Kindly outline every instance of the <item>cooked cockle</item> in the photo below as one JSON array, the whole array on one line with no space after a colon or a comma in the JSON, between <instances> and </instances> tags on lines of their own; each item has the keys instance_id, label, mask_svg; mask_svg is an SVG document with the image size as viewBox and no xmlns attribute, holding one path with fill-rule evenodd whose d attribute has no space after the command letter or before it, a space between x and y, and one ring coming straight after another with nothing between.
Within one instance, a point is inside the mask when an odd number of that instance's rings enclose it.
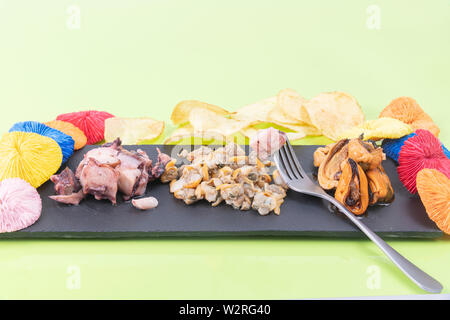
<instances>
[{"instance_id":1,"label":"cooked cockle","mask_svg":"<svg viewBox=\"0 0 450 320\"><path fill-rule=\"evenodd\" d=\"M245 195L249 197L249 198L253 198L256 192L261 190L260 189L260 188L255 187L252 182L246 182L242 183L242 187L243 185Z\"/></svg>"},{"instance_id":2,"label":"cooked cockle","mask_svg":"<svg viewBox=\"0 0 450 320\"><path fill-rule=\"evenodd\" d=\"M216 177L214 177L210 179L210 183L212 183L215 187L219 187L218 186L223 184L224 182L220 179Z\"/></svg>"},{"instance_id":3,"label":"cooked cockle","mask_svg":"<svg viewBox=\"0 0 450 320\"><path fill-rule=\"evenodd\" d=\"M184 182L183 188L192 188L194 189L199 185L203 178L200 172L196 167L192 166L185 166L183 170L183 172L181 178Z\"/></svg>"},{"instance_id":4,"label":"cooked cockle","mask_svg":"<svg viewBox=\"0 0 450 320\"><path fill-rule=\"evenodd\" d=\"M175 199L176 198L182 200L189 205L201 199L197 199L195 195L195 189L189 188L184 188L174 192Z\"/></svg>"},{"instance_id":5,"label":"cooked cockle","mask_svg":"<svg viewBox=\"0 0 450 320\"><path fill-rule=\"evenodd\" d=\"M245 151L238 145L234 143L228 143L224 148L224 150L229 157L240 156L245 156Z\"/></svg>"},{"instance_id":6,"label":"cooked cockle","mask_svg":"<svg viewBox=\"0 0 450 320\"><path fill-rule=\"evenodd\" d=\"M183 179L178 179L180 180L172 180L169 185L169 187L170 193L174 193L182 189L183 189L185 182Z\"/></svg>"},{"instance_id":7,"label":"cooked cockle","mask_svg":"<svg viewBox=\"0 0 450 320\"><path fill-rule=\"evenodd\" d=\"M225 148L219 148L219 149L211 153L205 158L205 162L210 169L220 168L224 166L228 163L227 159L227 155L224 149ZM195 159L194 162L192 163L195 163Z\"/></svg>"},{"instance_id":8,"label":"cooked cockle","mask_svg":"<svg viewBox=\"0 0 450 320\"><path fill-rule=\"evenodd\" d=\"M242 203L241 204L240 210L247 211L245 210L250 210L252 202L249 196L245 195L244 194L244 198Z\"/></svg>"},{"instance_id":9,"label":"cooked cockle","mask_svg":"<svg viewBox=\"0 0 450 320\"><path fill-rule=\"evenodd\" d=\"M247 156L233 156L228 158L228 162L229 166L233 169L236 169L241 167L249 163L249 160Z\"/></svg>"},{"instance_id":10,"label":"cooked cockle","mask_svg":"<svg viewBox=\"0 0 450 320\"><path fill-rule=\"evenodd\" d=\"M186 188L185 185L187 184L183 177L178 180L172 180L170 183L170 192L173 193L175 198L182 200L187 204L191 204L198 200L195 194L195 188Z\"/></svg>"},{"instance_id":11,"label":"cooked cockle","mask_svg":"<svg viewBox=\"0 0 450 320\"><path fill-rule=\"evenodd\" d=\"M162 183L166 183L176 179L178 178L178 169L175 165L176 163L176 159L172 159L166 164L164 173L161 175L160 179Z\"/></svg>"},{"instance_id":12,"label":"cooked cockle","mask_svg":"<svg viewBox=\"0 0 450 320\"><path fill-rule=\"evenodd\" d=\"M278 215L280 214L280 207L283 202L284 202L284 198L286 197L286 190L282 187L277 185L271 184L265 184L264 189L264 193L274 199L275 199L275 204L274 213Z\"/></svg>"},{"instance_id":13,"label":"cooked cockle","mask_svg":"<svg viewBox=\"0 0 450 320\"><path fill-rule=\"evenodd\" d=\"M217 176L223 183L227 183L229 184L233 182L234 182L233 177L232 175L234 171L231 167L227 166L224 167L218 170L218 176Z\"/></svg>"},{"instance_id":14,"label":"cooked cockle","mask_svg":"<svg viewBox=\"0 0 450 320\"><path fill-rule=\"evenodd\" d=\"M195 191L195 196L199 199L204 199L212 203L217 201L219 194L219 192L214 184L214 182L212 178L211 180L207 182L206 181L202 182L199 186L198 185Z\"/></svg>"},{"instance_id":15,"label":"cooked cockle","mask_svg":"<svg viewBox=\"0 0 450 320\"><path fill-rule=\"evenodd\" d=\"M257 210L260 215L266 215L276 208L277 204L277 202L275 198L271 197L269 193L263 192L261 191L256 193L253 199L252 208L256 210Z\"/></svg>"},{"instance_id":16,"label":"cooked cockle","mask_svg":"<svg viewBox=\"0 0 450 320\"><path fill-rule=\"evenodd\" d=\"M227 204L231 205L236 209L240 209L241 206L244 201L244 189L242 185L238 183L235 183L231 184L224 184L217 187L217 188L220 192L221 197L224 199Z\"/></svg>"},{"instance_id":17,"label":"cooked cockle","mask_svg":"<svg viewBox=\"0 0 450 320\"><path fill-rule=\"evenodd\" d=\"M272 181L272 179L269 174L265 173L261 173L258 177L258 180L256 181L256 185L262 188L263 188L266 183L271 183Z\"/></svg>"},{"instance_id":18,"label":"cooked cockle","mask_svg":"<svg viewBox=\"0 0 450 320\"><path fill-rule=\"evenodd\" d=\"M238 182L244 182L250 180L248 181L256 182L258 179L259 175L258 168L254 166L246 165L242 166L242 167L235 169L232 175L233 179L237 181Z\"/></svg>"},{"instance_id":19,"label":"cooked cockle","mask_svg":"<svg viewBox=\"0 0 450 320\"><path fill-rule=\"evenodd\" d=\"M280 207L286 194L285 184L278 178L279 185L270 185L272 178L267 168L274 164L270 161L263 163L257 158L256 153L252 152L247 156L242 148L235 144L231 143L214 151L208 147L203 146L191 152L181 152L178 156L185 156L191 163L182 165L177 171L178 178L170 182L170 192L174 194L175 198L183 200L187 205L203 199L209 202L215 207L223 201L234 208L241 210L248 210L252 207L262 215L266 215L272 210L278 215L280 211ZM258 202L253 206L255 194L260 194L259 198L264 202Z\"/></svg>"},{"instance_id":20,"label":"cooked cockle","mask_svg":"<svg viewBox=\"0 0 450 320\"><path fill-rule=\"evenodd\" d=\"M210 171L206 164L202 164L200 168L200 173L202 177L202 181L209 181L210 179L210 175L209 171Z\"/></svg>"},{"instance_id":21,"label":"cooked cockle","mask_svg":"<svg viewBox=\"0 0 450 320\"><path fill-rule=\"evenodd\" d=\"M286 184L281 176L281 175L277 168L276 170L273 171L272 175L274 184L278 185L284 188L284 189L288 189L288 185Z\"/></svg>"},{"instance_id":22,"label":"cooked cockle","mask_svg":"<svg viewBox=\"0 0 450 320\"><path fill-rule=\"evenodd\" d=\"M286 195L286 191L283 187L273 184L266 184L264 188L265 192L267 192L271 193L272 196L276 198L283 199Z\"/></svg>"}]
</instances>

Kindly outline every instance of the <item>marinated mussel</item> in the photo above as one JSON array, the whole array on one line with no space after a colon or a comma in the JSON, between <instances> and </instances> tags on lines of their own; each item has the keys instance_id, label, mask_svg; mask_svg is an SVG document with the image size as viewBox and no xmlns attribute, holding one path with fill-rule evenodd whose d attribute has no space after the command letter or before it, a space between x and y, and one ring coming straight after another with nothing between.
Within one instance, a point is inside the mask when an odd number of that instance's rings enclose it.
<instances>
[{"instance_id":1,"label":"marinated mussel","mask_svg":"<svg viewBox=\"0 0 450 320\"><path fill-rule=\"evenodd\" d=\"M394 199L394 192L389 178L381 165L376 168L366 171L369 189L369 204L373 205L377 203L391 203Z\"/></svg>"},{"instance_id":2,"label":"marinated mussel","mask_svg":"<svg viewBox=\"0 0 450 320\"><path fill-rule=\"evenodd\" d=\"M364 141L360 139L350 139L348 146L348 156L358 163L362 167L364 171L376 168L381 165L382 161L386 159L385 155L382 148L375 145L369 142Z\"/></svg>"},{"instance_id":3,"label":"marinated mussel","mask_svg":"<svg viewBox=\"0 0 450 320\"><path fill-rule=\"evenodd\" d=\"M349 158L345 163L341 174L335 194L335 198L345 206L349 210L356 215L360 215L364 213L368 207L369 201L368 183L366 175L361 167L353 159Z\"/></svg>"},{"instance_id":4,"label":"marinated mussel","mask_svg":"<svg viewBox=\"0 0 450 320\"><path fill-rule=\"evenodd\" d=\"M341 175L342 170L341 166L348 158L348 146L349 140L341 140L335 144L328 150L321 150L321 152L326 152L326 157L323 158L323 155L315 155L316 161L318 157L323 159L320 162L318 173L318 179L320 186L326 190L330 190L336 188ZM318 163L319 161L315 162Z\"/></svg>"},{"instance_id":5,"label":"marinated mussel","mask_svg":"<svg viewBox=\"0 0 450 320\"><path fill-rule=\"evenodd\" d=\"M341 140L336 143L323 147L318 148L314 154L314 166L319 167L318 174L318 180L321 187L326 190L330 190L336 188L342 172L342 170L348 158L353 159L358 165L362 167L363 171L374 169L380 166L385 157L382 148L375 145L370 142L364 141L360 138L350 139L352 140L345 139Z\"/></svg>"}]
</instances>

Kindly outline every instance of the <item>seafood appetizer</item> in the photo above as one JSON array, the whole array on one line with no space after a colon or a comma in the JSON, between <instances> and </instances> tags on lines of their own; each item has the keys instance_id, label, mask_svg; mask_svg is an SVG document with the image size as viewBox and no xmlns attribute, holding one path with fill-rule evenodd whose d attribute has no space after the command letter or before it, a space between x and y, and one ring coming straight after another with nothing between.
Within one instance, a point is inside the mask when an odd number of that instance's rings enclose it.
<instances>
[{"instance_id":1,"label":"seafood appetizer","mask_svg":"<svg viewBox=\"0 0 450 320\"><path fill-rule=\"evenodd\" d=\"M145 152L140 149L136 151L131 151L124 149L121 145L121 141L118 137L114 142L105 144L98 148L93 149L87 152L74 173L70 168L66 167L60 174L51 176L51 180L54 184L56 195L49 197L55 201L67 204L78 205L88 194L92 195L98 200L106 199L115 205L118 191L122 193L124 200L129 200L132 198L144 195L149 182L155 180L164 176L165 167L172 160L169 156L158 151L159 152L157 163L153 166L152 161Z\"/></svg>"},{"instance_id":2,"label":"seafood appetizer","mask_svg":"<svg viewBox=\"0 0 450 320\"><path fill-rule=\"evenodd\" d=\"M383 149L372 142L368 141L364 141L360 138L353 139L344 139L332 144L317 149L314 154L314 166L318 168L318 181L321 187L326 190L335 190L335 198L346 206L345 207L356 215L360 215L364 213L369 205L373 205L379 203L391 203L394 199L394 192L389 179L382 166L382 161L386 159Z\"/></svg>"},{"instance_id":3,"label":"seafood appetizer","mask_svg":"<svg viewBox=\"0 0 450 320\"><path fill-rule=\"evenodd\" d=\"M191 152L184 150L179 155L187 160L188 164L184 164L175 171L174 166L169 161L165 173L166 177L161 177L163 182L170 179L170 192L174 194L175 198L182 200L188 205L200 200L207 200L212 206L216 206L223 202L239 210L255 209L261 215L268 215L272 210L275 214L280 215L280 207L286 196L286 187L275 171L273 177L269 173L270 161L264 163L258 159L256 151L252 151L248 156L241 147L233 143L230 143L215 150L209 147L203 146Z\"/></svg>"}]
</instances>

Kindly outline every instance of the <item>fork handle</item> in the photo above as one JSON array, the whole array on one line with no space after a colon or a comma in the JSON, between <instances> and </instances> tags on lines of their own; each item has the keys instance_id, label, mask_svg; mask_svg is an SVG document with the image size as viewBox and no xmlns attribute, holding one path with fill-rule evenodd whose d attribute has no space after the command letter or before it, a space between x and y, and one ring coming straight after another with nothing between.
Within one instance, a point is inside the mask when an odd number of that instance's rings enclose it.
<instances>
[{"instance_id":1,"label":"fork handle","mask_svg":"<svg viewBox=\"0 0 450 320\"><path fill-rule=\"evenodd\" d=\"M431 293L440 293L444 287L438 281L420 269L404 257L389 245L381 238L371 230L343 205L334 198L329 196L330 197L326 199L331 202L353 222L362 232L366 234L368 238L372 240L389 258L399 269L422 289Z\"/></svg>"}]
</instances>

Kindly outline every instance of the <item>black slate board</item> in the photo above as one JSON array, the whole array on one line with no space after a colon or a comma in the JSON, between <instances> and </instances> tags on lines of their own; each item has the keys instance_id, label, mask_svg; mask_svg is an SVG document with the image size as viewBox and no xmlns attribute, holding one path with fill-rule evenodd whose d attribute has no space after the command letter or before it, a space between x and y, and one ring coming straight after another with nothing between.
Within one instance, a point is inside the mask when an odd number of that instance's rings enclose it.
<instances>
[{"instance_id":1,"label":"black slate board","mask_svg":"<svg viewBox=\"0 0 450 320\"><path fill-rule=\"evenodd\" d=\"M159 200L159 207L150 211L143 212L134 208L130 202L124 202L119 195L117 207L106 201L97 201L91 197L86 199L78 206L68 206L51 201L48 196L54 194L53 183L47 182L38 189L43 201L43 210L40 219L33 225L21 231L1 234L0 238L110 238L172 236L305 236L332 237L365 237L342 214L331 211L327 203L319 199L290 191L282 207L280 216L273 215L261 216L255 211L238 211L224 204L214 208L205 201L201 201L189 206L169 194L169 185L156 182L149 184L147 194L154 196ZM395 190L396 199L391 205L371 207L361 219L374 231L385 237L400 237L433 238L442 236L441 232L428 217L418 197L409 194L399 181L394 162L388 159L383 163ZM294 146L295 151L306 171L312 176L316 171L312 164L313 153L317 146ZM165 153L171 154L173 146L144 145L139 147L147 152L155 162L157 146ZM67 164L70 168L75 169L85 153L95 146L88 146L74 154ZM128 149L137 149L137 146L124 146ZM189 151L193 146L185 146Z\"/></svg>"}]
</instances>

